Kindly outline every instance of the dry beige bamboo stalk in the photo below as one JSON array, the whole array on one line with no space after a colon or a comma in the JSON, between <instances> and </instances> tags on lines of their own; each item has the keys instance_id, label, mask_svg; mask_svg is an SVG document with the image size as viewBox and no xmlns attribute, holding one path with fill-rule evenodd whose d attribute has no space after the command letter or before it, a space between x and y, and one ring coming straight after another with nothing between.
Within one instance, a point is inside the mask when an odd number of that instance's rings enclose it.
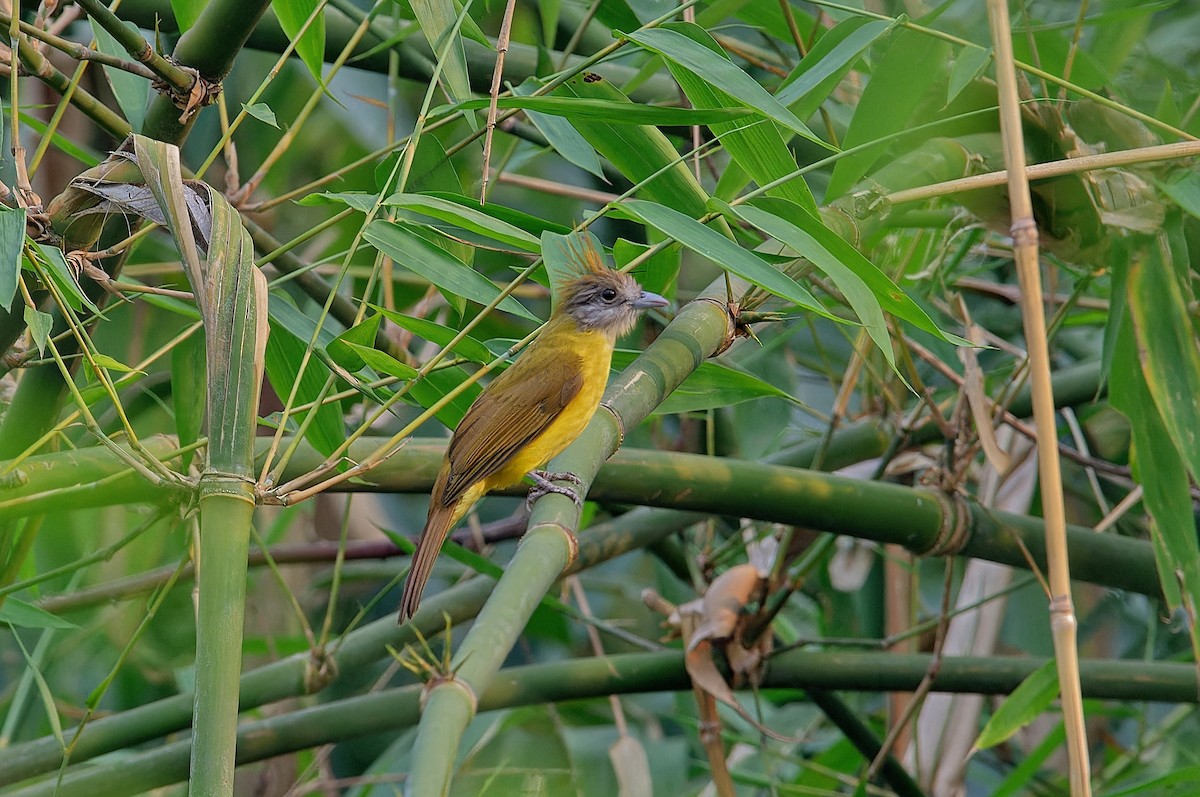
<instances>
[{"instance_id":1,"label":"dry beige bamboo stalk","mask_svg":"<svg viewBox=\"0 0 1200 797\"><path fill-rule=\"evenodd\" d=\"M1038 434L1038 459L1050 586L1050 613L1067 741L1072 797L1090 797L1089 760L1084 722L1077 651L1077 624L1071 598L1065 527L1065 515L1058 450L1038 252L1038 236L1026 172L1020 110L1012 48L1007 0L989 0L988 7L995 57L1001 129L1008 180L1014 254L1021 291L1021 307L1029 356L1034 418Z\"/></svg>"}]
</instances>

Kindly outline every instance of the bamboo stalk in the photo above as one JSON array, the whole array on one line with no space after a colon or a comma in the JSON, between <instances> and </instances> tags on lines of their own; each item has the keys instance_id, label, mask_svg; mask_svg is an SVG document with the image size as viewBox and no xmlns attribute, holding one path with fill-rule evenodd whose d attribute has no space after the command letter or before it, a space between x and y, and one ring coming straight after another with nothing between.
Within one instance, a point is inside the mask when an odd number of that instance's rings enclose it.
<instances>
[{"instance_id":1,"label":"bamboo stalk","mask_svg":"<svg viewBox=\"0 0 1200 797\"><path fill-rule=\"evenodd\" d=\"M480 698L479 710L486 711L620 694L691 690L681 651L614 655L504 669ZM420 688L408 686L359 695L243 724L239 731L239 763L245 764L351 738L409 728L419 715ZM774 690L776 699L799 698L801 688L913 691L928 671L931 656L867 652L793 650L773 657L760 688ZM177 783L186 778L189 741L185 739L67 773L58 784L53 780L3 792L3 797L124 797ZM1117 700L1154 700L1195 704L1198 695L1196 670L1188 663L1095 660L1082 663L1084 689L1090 698ZM1038 657L955 657L944 660L934 680L934 690L1005 695L1046 662Z\"/></svg>"},{"instance_id":2,"label":"bamboo stalk","mask_svg":"<svg viewBox=\"0 0 1200 797\"><path fill-rule=\"evenodd\" d=\"M1060 468L1038 250L1038 235L1026 171L1020 108L1011 39L1007 0L989 0L988 7L995 57L1002 137L1008 180L1014 254L1022 293L1021 304L1026 341L1029 354L1034 418L1038 433L1038 459L1042 509L1046 525L1046 542L1050 589L1050 613L1068 747L1071 791L1073 797L1090 797L1089 759L1080 684L1077 645L1077 623L1071 599L1065 514Z\"/></svg>"}]
</instances>

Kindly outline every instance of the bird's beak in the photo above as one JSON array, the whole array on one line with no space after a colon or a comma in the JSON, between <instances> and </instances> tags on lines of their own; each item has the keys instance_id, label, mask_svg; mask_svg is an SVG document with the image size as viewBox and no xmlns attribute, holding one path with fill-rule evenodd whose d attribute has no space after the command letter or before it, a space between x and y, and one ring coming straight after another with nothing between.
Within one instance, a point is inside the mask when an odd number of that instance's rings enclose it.
<instances>
[{"instance_id":1,"label":"bird's beak","mask_svg":"<svg viewBox=\"0 0 1200 797\"><path fill-rule=\"evenodd\" d=\"M665 307L670 304L668 300L657 294L645 291L642 291L637 298L633 301L632 306L637 309L644 309L658 307Z\"/></svg>"}]
</instances>

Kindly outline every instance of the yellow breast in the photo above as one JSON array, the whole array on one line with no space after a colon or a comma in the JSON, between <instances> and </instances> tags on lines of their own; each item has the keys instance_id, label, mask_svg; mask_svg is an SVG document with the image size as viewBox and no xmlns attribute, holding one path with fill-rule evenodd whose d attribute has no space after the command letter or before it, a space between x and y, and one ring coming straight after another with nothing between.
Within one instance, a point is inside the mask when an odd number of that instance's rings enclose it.
<instances>
[{"instance_id":1,"label":"yellow breast","mask_svg":"<svg viewBox=\"0 0 1200 797\"><path fill-rule=\"evenodd\" d=\"M511 486L520 482L528 472L541 468L551 459L559 454L583 432L598 407L607 383L614 344L608 336L600 332L583 332L572 330L552 331L557 334L544 335L539 340L539 354L578 358L583 378L580 390L542 434L535 438L497 472L486 479L484 493Z\"/></svg>"}]
</instances>

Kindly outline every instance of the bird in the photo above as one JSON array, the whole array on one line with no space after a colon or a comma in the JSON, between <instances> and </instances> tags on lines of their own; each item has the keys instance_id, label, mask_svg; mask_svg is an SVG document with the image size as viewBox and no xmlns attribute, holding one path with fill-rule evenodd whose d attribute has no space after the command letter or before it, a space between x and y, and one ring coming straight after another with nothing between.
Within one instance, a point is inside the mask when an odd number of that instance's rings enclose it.
<instances>
[{"instance_id":1,"label":"bird","mask_svg":"<svg viewBox=\"0 0 1200 797\"><path fill-rule=\"evenodd\" d=\"M571 474L552 474L539 470L581 434L599 405L606 386L616 340L631 329L644 309L668 306L664 297L644 290L630 275L608 268L589 240L582 248L571 247L568 258L574 271L558 291L559 300L540 334L507 370L491 381L468 410L454 432L432 488L427 519L413 556L401 599L399 622L403 624L416 613L436 558L448 533L486 493L518 484L527 476L534 482L529 501L550 492L562 493L581 505L580 497L572 490L552 484L550 479L580 481Z\"/></svg>"}]
</instances>

